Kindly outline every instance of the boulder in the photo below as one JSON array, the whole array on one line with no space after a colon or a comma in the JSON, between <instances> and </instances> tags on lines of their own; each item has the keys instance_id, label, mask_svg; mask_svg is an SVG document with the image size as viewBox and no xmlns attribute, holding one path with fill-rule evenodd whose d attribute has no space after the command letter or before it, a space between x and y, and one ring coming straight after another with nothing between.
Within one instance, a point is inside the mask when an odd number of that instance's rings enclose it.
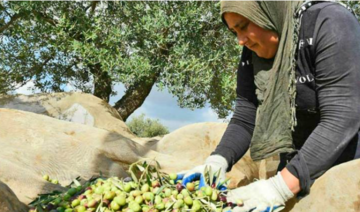
<instances>
[{"instance_id":1,"label":"boulder","mask_svg":"<svg viewBox=\"0 0 360 212\"><path fill-rule=\"evenodd\" d=\"M205 123L198 123L185 126L165 136L159 141L148 146L152 149L161 153L171 155L180 158L184 161L191 161L194 166L203 164L204 160L213 152L220 141L226 129L227 125L226 123L215 123L207 122ZM253 162L248 151L243 158L236 164L232 168L231 172L227 173L227 177L231 179L229 187L235 187L245 185L260 177L259 173L260 163L262 162ZM272 171L266 171L267 167L264 165L261 172L267 173Z\"/></svg>"},{"instance_id":2,"label":"boulder","mask_svg":"<svg viewBox=\"0 0 360 212\"><path fill-rule=\"evenodd\" d=\"M19 200L14 193L7 185L0 181L0 211L3 212L27 212L29 208L23 203L19 201Z\"/></svg>"},{"instance_id":3,"label":"boulder","mask_svg":"<svg viewBox=\"0 0 360 212\"><path fill-rule=\"evenodd\" d=\"M43 175L47 174L54 179L58 179L61 185L68 185L74 179L79 176L85 179L89 179L93 176L97 175L101 172L105 176L113 176L124 177L128 176L125 170L127 170L129 165L139 160L146 158L152 159L156 158L162 165L164 171L171 172L176 172L189 167L190 163L180 163L178 158L159 153L143 146L120 134L82 124L73 123L56 119L43 115L23 111L8 109L0 109L0 115L1 119L0 126L1 130L0 135L1 140L0 145L0 179L10 187L22 202L27 203L37 196L37 194L51 191L55 189L61 189L60 185L54 185L42 179Z\"/></svg>"},{"instance_id":4,"label":"boulder","mask_svg":"<svg viewBox=\"0 0 360 212\"><path fill-rule=\"evenodd\" d=\"M74 92L68 93L51 93L28 95L0 95L0 108L7 108L21 110L45 115L62 120L68 121L95 127L113 132L119 133L128 138L135 138L137 137L133 134L122 120L118 112L106 102L90 94Z\"/></svg>"},{"instance_id":5,"label":"boulder","mask_svg":"<svg viewBox=\"0 0 360 212\"><path fill-rule=\"evenodd\" d=\"M105 130L82 124L65 121L34 113L10 109L0 109L0 118L2 116L0 136L0 179L10 187L22 202L28 203L39 194L62 189L61 185L67 185L78 176L88 179L101 173L105 176L113 176L124 177L128 176L126 171L131 163L144 159L155 159L160 162L163 171L170 173L189 169L203 162L211 152L221 136L212 133L219 126L219 133L226 128L224 124L207 123L190 126L170 134L158 142L158 147L164 145L164 152L154 146L150 149L118 133ZM243 184L250 181L258 175L257 165L252 163L248 154L233 169L230 174L235 179L241 179ZM41 179L46 174L52 178L59 180L60 185L55 185ZM199 133L201 128L203 132L194 136L189 135L194 131L185 132L192 127ZM165 148L165 143L178 150L172 152L170 147ZM195 143L199 151L192 151ZM183 132L187 136L180 137Z\"/></svg>"},{"instance_id":6,"label":"boulder","mask_svg":"<svg viewBox=\"0 0 360 212\"><path fill-rule=\"evenodd\" d=\"M360 212L360 159L341 164L330 169L322 176L318 178L312 186L309 195L298 201L295 198L287 204L285 211L298 212L315 212L319 211L334 212L344 211L349 212Z\"/></svg>"}]
</instances>

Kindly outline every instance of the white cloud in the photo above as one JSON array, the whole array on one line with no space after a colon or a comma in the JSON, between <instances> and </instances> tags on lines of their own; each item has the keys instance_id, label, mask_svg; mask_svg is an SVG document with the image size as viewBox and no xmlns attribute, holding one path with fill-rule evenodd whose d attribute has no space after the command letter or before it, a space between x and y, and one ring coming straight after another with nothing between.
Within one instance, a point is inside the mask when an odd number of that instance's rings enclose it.
<instances>
[{"instance_id":1,"label":"white cloud","mask_svg":"<svg viewBox=\"0 0 360 212\"><path fill-rule=\"evenodd\" d=\"M38 89L33 89L35 88L34 83L32 80L28 82L23 86L19 88L14 91L15 94L19 94L30 95L36 93L40 93L42 92Z\"/></svg>"},{"instance_id":2,"label":"white cloud","mask_svg":"<svg viewBox=\"0 0 360 212\"><path fill-rule=\"evenodd\" d=\"M217 122L220 122L220 119L219 121L218 116L211 108L207 107L208 108L205 108L201 114L202 118L206 121L215 122L213 121Z\"/></svg>"},{"instance_id":3,"label":"white cloud","mask_svg":"<svg viewBox=\"0 0 360 212\"><path fill-rule=\"evenodd\" d=\"M133 116L138 116L144 113L146 118L157 119L164 125L169 128L170 132L187 125L195 123L206 122L225 122L231 118L231 114L225 119L218 119L218 116L215 111L210 108L208 104L203 108L193 110L186 108L180 108L177 103L177 99L174 97L165 89L162 91L158 91L157 87L153 87L152 91L146 99L142 106L135 111L127 120L131 120ZM110 98L110 104L113 105L117 101L125 94L125 88L121 83L114 85L113 89L117 91L117 95Z\"/></svg>"}]
</instances>

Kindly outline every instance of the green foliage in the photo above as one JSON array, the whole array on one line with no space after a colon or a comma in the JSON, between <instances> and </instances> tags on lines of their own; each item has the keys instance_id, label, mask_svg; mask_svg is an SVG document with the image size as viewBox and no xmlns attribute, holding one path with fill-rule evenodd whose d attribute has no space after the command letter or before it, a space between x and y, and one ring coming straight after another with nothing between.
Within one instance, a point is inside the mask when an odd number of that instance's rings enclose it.
<instances>
[{"instance_id":1,"label":"green foliage","mask_svg":"<svg viewBox=\"0 0 360 212\"><path fill-rule=\"evenodd\" d=\"M154 120L153 120L149 118L145 118L145 114L141 114L141 115L132 118L127 124L131 131L135 134L140 137L148 137L161 136L169 133L169 131L166 127L162 125L158 119Z\"/></svg>"},{"instance_id":2,"label":"green foliage","mask_svg":"<svg viewBox=\"0 0 360 212\"><path fill-rule=\"evenodd\" d=\"M6 87L15 89L14 85L20 85L32 80L37 88L44 92L63 91L68 83L77 89L86 92L94 92L95 83L105 83L99 77L104 72L111 78L110 83L122 83L128 88L146 79L157 76L156 84L159 89L167 88L169 92L177 98L180 106L190 108L202 108L207 102L221 117L225 117L232 108L235 97L236 76L235 75L241 49L237 45L235 37L229 32L221 21L219 3L212 2L180 1L157 1L153 2L127 1L118 2L64 1L24 2L2 1L0 5L0 34L0 75L6 75Z\"/></svg>"}]
</instances>

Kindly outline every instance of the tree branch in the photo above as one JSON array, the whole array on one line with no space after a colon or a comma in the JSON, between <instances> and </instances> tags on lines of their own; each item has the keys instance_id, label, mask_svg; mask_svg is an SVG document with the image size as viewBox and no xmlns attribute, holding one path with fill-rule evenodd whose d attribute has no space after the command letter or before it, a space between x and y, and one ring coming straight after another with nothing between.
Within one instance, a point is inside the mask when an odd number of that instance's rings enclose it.
<instances>
[{"instance_id":1,"label":"tree branch","mask_svg":"<svg viewBox=\"0 0 360 212\"><path fill-rule=\"evenodd\" d=\"M92 14L95 10L97 3L99 3L99 1L93 1L91 4L91 12Z\"/></svg>"},{"instance_id":2,"label":"tree branch","mask_svg":"<svg viewBox=\"0 0 360 212\"><path fill-rule=\"evenodd\" d=\"M0 33L1 33L11 26L14 22L26 14L24 13L18 13L20 14L16 14L12 16L11 17L10 21L6 24L4 26L0 27Z\"/></svg>"},{"instance_id":3,"label":"tree branch","mask_svg":"<svg viewBox=\"0 0 360 212\"><path fill-rule=\"evenodd\" d=\"M37 11L32 11L34 15L38 15L40 17L45 21L50 24L54 26L55 26L59 23L57 21L51 18L45 14L42 13Z\"/></svg>"}]
</instances>

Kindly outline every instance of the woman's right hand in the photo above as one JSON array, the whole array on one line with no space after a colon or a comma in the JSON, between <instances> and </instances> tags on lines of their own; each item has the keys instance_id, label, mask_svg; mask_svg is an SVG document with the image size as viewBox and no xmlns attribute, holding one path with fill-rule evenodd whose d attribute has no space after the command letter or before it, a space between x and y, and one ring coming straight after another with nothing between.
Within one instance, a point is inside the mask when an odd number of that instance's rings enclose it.
<instances>
[{"instance_id":1,"label":"woman's right hand","mask_svg":"<svg viewBox=\"0 0 360 212\"><path fill-rule=\"evenodd\" d=\"M225 158L219 155L211 155L206 159L204 164L199 166L197 166L190 170L184 171L178 174L179 175L184 175L183 179L182 180L182 185L185 186L189 182L200 180L199 185L199 189L204 186L208 186L205 180L205 173L208 169L210 175L208 176L219 176L219 179L213 179L213 182L223 183L226 179L225 175L228 167L228 164ZM225 185L218 189L226 189L226 185ZM217 173L220 172L219 174ZM213 185L208 185L211 186Z\"/></svg>"}]
</instances>

